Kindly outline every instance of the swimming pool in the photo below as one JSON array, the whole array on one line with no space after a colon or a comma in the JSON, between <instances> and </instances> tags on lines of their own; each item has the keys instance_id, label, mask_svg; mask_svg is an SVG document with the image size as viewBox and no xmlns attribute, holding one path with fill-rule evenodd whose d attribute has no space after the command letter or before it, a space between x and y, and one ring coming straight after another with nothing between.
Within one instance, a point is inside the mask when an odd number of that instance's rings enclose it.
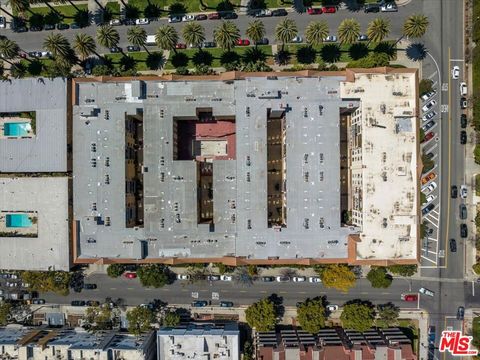
<instances>
[{"instance_id":1,"label":"swimming pool","mask_svg":"<svg viewBox=\"0 0 480 360\"><path fill-rule=\"evenodd\" d=\"M23 228L30 227L32 226L32 222L27 214L7 214L6 217L6 227L9 228Z\"/></svg>"},{"instance_id":2,"label":"swimming pool","mask_svg":"<svg viewBox=\"0 0 480 360\"><path fill-rule=\"evenodd\" d=\"M5 123L4 126L4 136L27 136L31 130L31 127L30 123L26 122L16 122L14 123Z\"/></svg>"}]
</instances>

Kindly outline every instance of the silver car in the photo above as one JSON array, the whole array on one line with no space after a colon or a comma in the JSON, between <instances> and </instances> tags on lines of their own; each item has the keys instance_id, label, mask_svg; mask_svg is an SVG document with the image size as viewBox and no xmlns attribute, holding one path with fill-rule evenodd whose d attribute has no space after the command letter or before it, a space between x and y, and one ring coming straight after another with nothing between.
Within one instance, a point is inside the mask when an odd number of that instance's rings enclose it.
<instances>
[{"instance_id":1,"label":"silver car","mask_svg":"<svg viewBox=\"0 0 480 360\"><path fill-rule=\"evenodd\" d=\"M423 287L419 289L419 293L429 296L433 297L435 294L434 292L426 288Z\"/></svg>"}]
</instances>

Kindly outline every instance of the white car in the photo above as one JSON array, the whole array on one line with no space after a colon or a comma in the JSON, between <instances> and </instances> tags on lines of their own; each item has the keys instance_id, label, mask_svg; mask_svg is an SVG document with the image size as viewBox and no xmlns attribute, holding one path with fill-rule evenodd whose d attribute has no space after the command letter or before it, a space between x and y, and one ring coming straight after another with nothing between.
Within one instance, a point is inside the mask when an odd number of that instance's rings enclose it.
<instances>
[{"instance_id":1,"label":"white car","mask_svg":"<svg viewBox=\"0 0 480 360\"><path fill-rule=\"evenodd\" d=\"M451 74L452 72L452 79L458 79L460 74L460 70L459 66L454 66L452 69Z\"/></svg>"},{"instance_id":2,"label":"white car","mask_svg":"<svg viewBox=\"0 0 480 360\"><path fill-rule=\"evenodd\" d=\"M395 3L389 3L381 6L380 10L382 11L380 12L397 12L398 10L398 9Z\"/></svg>"},{"instance_id":3,"label":"white car","mask_svg":"<svg viewBox=\"0 0 480 360\"><path fill-rule=\"evenodd\" d=\"M6 18L2 16L0 16L0 28L6 28Z\"/></svg>"},{"instance_id":4,"label":"white car","mask_svg":"<svg viewBox=\"0 0 480 360\"><path fill-rule=\"evenodd\" d=\"M321 283L321 278L319 277L309 277L308 280L311 283Z\"/></svg>"},{"instance_id":5,"label":"white car","mask_svg":"<svg viewBox=\"0 0 480 360\"><path fill-rule=\"evenodd\" d=\"M293 282L304 282L306 281L306 277L302 276L296 276L294 277L293 278Z\"/></svg>"},{"instance_id":6,"label":"white car","mask_svg":"<svg viewBox=\"0 0 480 360\"><path fill-rule=\"evenodd\" d=\"M111 20L110 20L109 24L112 26L119 26L123 23L118 19L113 19Z\"/></svg>"},{"instance_id":7,"label":"white car","mask_svg":"<svg viewBox=\"0 0 480 360\"><path fill-rule=\"evenodd\" d=\"M338 305L328 305L326 308L327 310L331 312L336 311L340 308L339 307Z\"/></svg>"},{"instance_id":8,"label":"white car","mask_svg":"<svg viewBox=\"0 0 480 360\"><path fill-rule=\"evenodd\" d=\"M436 90L432 90L432 91L426 93L421 96L421 99L424 101L426 101L432 97L436 94Z\"/></svg>"},{"instance_id":9,"label":"white car","mask_svg":"<svg viewBox=\"0 0 480 360\"><path fill-rule=\"evenodd\" d=\"M190 278L191 277L187 274L177 274L177 280L189 280Z\"/></svg>"},{"instance_id":10,"label":"white car","mask_svg":"<svg viewBox=\"0 0 480 360\"><path fill-rule=\"evenodd\" d=\"M233 280L233 276L229 275L221 275L220 278L221 281L231 281Z\"/></svg>"},{"instance_id":11,"label":"white car","mask_svg":"<svg viewBox=\"0 0 480 360\"><path fill-rule=\"evenodd\" d=\"M436 100L432 100L426 104L422 107L422 111L425 112L430 111L436 104L437 103Z\"/></svg>"},{"instance_id":12,"label":"white car","mask_svg":"<svg viewBox=\"0 0 480 360\"><path fill-rule=\"evenodd\" d=\"M460 94L463 96L467 95L467 86L465 82L461 82L463 83L460 83Z\"/></svg>"},{"instance_id":13,"label":"white car","mask_svg":"<svg viewBox=\"0 0 480 360\"><path fill-rule=\"evenodd\" d=\"M334 35L328 35L324 40L324 42L335 42L337 41L337 37Z\"/></svg>"},{"instance_id":14,"label":"white car","mask_svg":"<svg viewBox=\"0 0 480 360\"><path fill-rule=\"evenodd\" d=\"M425 205L430 203L437 198L436 197L436 196L432 194L430 195L426 198L426 202L421 205Z\"/></svg>"},{"instance_id":15,"label":"white car","mask_svg":"<svg viewBox=\"0 0 480 360\"><path fill-rule=\"evenodd\" d=\"M423 287L419 289L419 293L429 296L433 297L435 294L434 292L430 290Z\"/></svg>"},{"instance_id":16,"label":"white car","mask_svg":"<svg viewBox=\"0 0 480 360\"><path fill-rule=\"evenodd\" d=\"M303 42L303 38L300 36L295 36L291 41L291 43L301 43Z\"/></svg>"},{"instance_id":17,"label":"white car","mask_svg":"<svg viewBox=\"0 0 480 360\"><path fill-rule=\"evenodd\" d=\"M466 185L461 185L460 190L460 195L462 199L466 199L467 197L468 191Z\"/></svg>"},{"instance_id":18,"label":"white car","mask_svg":"<svg viewBox=\"0 0 480 360\"><path fill-rule=\"evenodd\" d=\"M434 111L431 111L429 112L422 117L423 122L431 120L435 115L436 115L438 114Z\"/></svg>"},{"instance_id":19,"label":"white car","mask_svg":"<svg viewBox=\"0 0 480 360\"><path fill-rule=\"evenodd\" d=\"M426 195L427 195L434 191L437 187L437 186L436 182L431 182L429 185L421 189L423 190L420 191Z\"/></svg>"},{"instance_id":20,"label":"white car","mask_svg":"<svg viewBox=\"0 0 480 360\"><path fill-rule=\"evenodd\" d=\"M136 19L135 22L136 25L145 25L149 24L149 19L145 18L138 18L140 19Z\"/></svg>"},{"instance_id":21,"label":"white car","mask_svg":"<svg viewBox=\"0 0 480 360\"><path fill-rule=\"evenodd\" d=\"M277 276L276 279L277 282L288 282L290 281L290 277L286 276Z\"/></svg>"},{"instance_id":22,"label":"white car","mask_svg":"<svg viewBox=\"0 0 480 360\"><path fill-rule=\"evenodd\" d=\"M195 16L193 15L184 15L182 18L182 22L188 22L193 21L195 20Z\"/></svg>"}]
</instances>

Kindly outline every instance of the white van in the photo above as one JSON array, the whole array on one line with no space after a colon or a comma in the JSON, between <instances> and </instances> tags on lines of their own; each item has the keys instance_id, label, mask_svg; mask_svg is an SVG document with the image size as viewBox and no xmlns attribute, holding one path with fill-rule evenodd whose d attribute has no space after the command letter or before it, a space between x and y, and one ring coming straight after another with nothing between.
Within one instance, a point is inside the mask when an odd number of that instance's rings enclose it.
<instances>
[{"instance_id":1,"label":"white van","mask_svg":"<svg viewBox=\"0 0 480 360\"><path fill-rule=\"evenodd\" d=\"M155 35L148 35L146 41L146 45L149 46L155 46L156 44L156 42Z\"/></svg>"}]
</instances>

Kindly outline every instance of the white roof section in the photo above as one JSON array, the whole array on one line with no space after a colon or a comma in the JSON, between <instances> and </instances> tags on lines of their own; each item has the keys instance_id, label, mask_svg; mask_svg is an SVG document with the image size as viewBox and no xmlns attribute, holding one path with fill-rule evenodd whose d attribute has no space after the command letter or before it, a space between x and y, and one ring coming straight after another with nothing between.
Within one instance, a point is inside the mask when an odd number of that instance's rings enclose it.
<instances>
[{"instance_id":1,"label":"white roof section","mask_svg":"<svg viewBox=\"0 0 480 360\"><path fill-rule=\"evenodd\" d=\"M30 78L0 82L0 112L13 112L36 111L36 136L32 138L0 139L0 172L14 173L37 172L67 172L67 79L57 78L52 80L44 78Z\"/></svg>"},{"instance_id":2,"label":"white roof section","mask_svg":"<svg viewBox=\"0 0 480 360\"><path fill-rule=\"evenodd\" d=\"M2 255L0 259L0 269L21 270L69 270L68 181L68 177L40 177L36 178L26 177L0 178L0 212L37 212L38 218L37 224L38 228L38 237L0 237L0 247Z\"/></svg>"}]
</instances>

